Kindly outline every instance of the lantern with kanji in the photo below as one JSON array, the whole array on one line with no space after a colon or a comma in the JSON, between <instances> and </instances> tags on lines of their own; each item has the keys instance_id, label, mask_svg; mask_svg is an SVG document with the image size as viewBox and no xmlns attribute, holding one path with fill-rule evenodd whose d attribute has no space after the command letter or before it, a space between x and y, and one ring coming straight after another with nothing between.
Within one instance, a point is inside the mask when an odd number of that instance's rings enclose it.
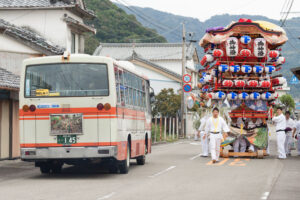
<instances>
[{"instance_id":1,"label":"lantern with kanji","mask_svg":"<svg viewBox=\"0 0 300 200\"><path fill-rule=\"evenodd\" d=\"M227 39L226 42L226 53L228 57L234 57L238 55L238 39L234 37L231 37Z\"/></svg>"}]
</instances>

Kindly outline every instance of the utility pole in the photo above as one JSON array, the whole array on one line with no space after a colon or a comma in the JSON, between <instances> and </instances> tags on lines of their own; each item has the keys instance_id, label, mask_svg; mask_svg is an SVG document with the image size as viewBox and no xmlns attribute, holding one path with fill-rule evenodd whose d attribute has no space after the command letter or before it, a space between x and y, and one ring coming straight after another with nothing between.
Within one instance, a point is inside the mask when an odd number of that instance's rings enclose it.
<instances>
[{"instance_id":1,"label":"utility pole","mask_svg":"<svg viewBox=\"0 0 300 200\"><path fill-rule=\"evenodd\" d=\"M182 79L181 81L181 91L182 89L181 96L181 132L181 136L185 138L185 118L185 93L183 89L184 83ZM186 68L185 70L186 64L186 37L185 24L183 21L183 30L182 34L183 38L182 51L182 77L186 72Z\"/></svg>"}]
</instances>

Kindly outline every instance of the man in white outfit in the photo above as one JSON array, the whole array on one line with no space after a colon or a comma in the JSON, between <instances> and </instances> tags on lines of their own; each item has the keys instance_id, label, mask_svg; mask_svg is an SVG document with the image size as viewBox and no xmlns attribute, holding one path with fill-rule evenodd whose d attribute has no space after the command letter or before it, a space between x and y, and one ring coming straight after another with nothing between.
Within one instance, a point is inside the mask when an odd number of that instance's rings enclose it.
<instances>
[{"instance_id":1,"label":"man in white outfit","mask_svg":"<svg viewBox=\"0 0 300 200\"><path fill-rule=\"evenodd\" d=\"M293 141L293 133L295 129L295 124L294 120L290 118L290 113L288 110L285 114L286 118L286 133L285 150L287 155L291 155L291 149Z\"/></svg>"},{"instance_id":2,"label":"man in white outfit","mask_svg":"<svg viewBox=\"0 0 300 200\"><path fill-rule=\"evenodd\" d=\"M219 160L220 150L221 142L223 138L225 136L226 137L228 132L230 131L225 121L222 117L219 117L219 110L218 108L214 108L213 111L213 116L208 119L205 126L205 133L203 137L203 138L207 138L209 135L210 140L209 145L211 153L212 161L214 163L218 162ZM221 132L224 132L224 136L222 134Z\"/></svg>"},{"instance_id":3,"label":"man in white outfit","mask_svg":"<svg viewBox=\"0 0 300 200\"><path fill-rule=\"evenodd\" d=\"M297 146L298 156L300 156L300 117L298 117L298 121L295 122L295 128L293 134L293 139L295 136L296 134L297 140Z\"/></svg>"},{"instance_id":4,"label":"man in white outfit","mask_svg":"<svg viewBox=\"0 0 300 200\"><path fill-rule=\"evenodd\" d=\"M286 154L284 146L286 137L285 133L286 125L286 119L282 112L282 108L277 108L277 113L276 117L275 117L271 120L275 123L276 127L277 142L278 156L279 159L284 159L286 158Z\"/></svg>"},{"instance_id":5,"label":"man in white outfit","mask_svg":"<svg viewBox=\"0 0 300 200\"><path fill-rule=\"evenodd\" d=\"M206 115L202 118L201 118L200 122L200 126L198 130L198 132L200 132L201 141L202 151L201 157L208 157L209 152L208 139L207 137L204 137L205 133L205 128L206 122L208 119L209 118L208 115Z\"/></svg>"}]
</instances>

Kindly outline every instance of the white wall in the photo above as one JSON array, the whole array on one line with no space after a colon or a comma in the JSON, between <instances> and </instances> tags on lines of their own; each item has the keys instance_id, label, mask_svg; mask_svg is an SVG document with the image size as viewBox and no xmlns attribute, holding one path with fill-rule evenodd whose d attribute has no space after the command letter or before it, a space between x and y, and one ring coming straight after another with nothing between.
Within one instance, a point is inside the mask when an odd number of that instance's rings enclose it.
<instances>
[{"instance_id":1,"label":"white wall","mask_svg":"<svg viewBox=\"0 0 300 200\"><path fill-rule=\"evenodd\" d=\"M154 89L154 93L157 94L163 89L166 88L173 88L175 93L181 88L180 83L173 80L161 74L151 70L135 64L135 70L140 73L147 77L150 81L150 86Z\"/></svg>"},{"instance_id":2,"label":"white wall","mask_svg":"<svg viewBox=\"0 0 300 200\"><path fill-rule=\"evenodd\" d=\"M18 26L27 26L34 30L51 42L62 47L67 48L70 52L71 48L71 31L67 25L67 23L63 20L64 14L66 14L71 17L81 22L83 21L81 18L66 10L1 10L0 14L0 18Z\"/></svg>"},{"instance_id":3,"label":"white wall","mask_svg":"<svg viewBox=\"0 0 300 200\"><path fill-rule=\"evenodd\" d=\"M38 52L27 46L22 44L21 43L17 41L13 38L4 34L0 34L0 52L15 52L27 54L34 54L38 53Z\"/></svg>"}]
</instances>

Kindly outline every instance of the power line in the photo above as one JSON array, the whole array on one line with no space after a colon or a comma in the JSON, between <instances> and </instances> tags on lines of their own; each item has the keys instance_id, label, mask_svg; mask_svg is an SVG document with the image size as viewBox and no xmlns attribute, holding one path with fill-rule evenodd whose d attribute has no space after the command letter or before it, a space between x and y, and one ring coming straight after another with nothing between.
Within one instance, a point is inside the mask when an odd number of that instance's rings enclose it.
<instances>
[{"instance_id":1,"label":"power line","mask_svg":"<svg viewBox=\"0 0 300 200\"><path fill-rule=\"evenodd\" d=\"M282 22L281 27L283 27L285 23L290 12L294 2L294 0L292 0L288 2L291 2L289 6L286 14Z\"/></svg>"},{"instance_id":2,"label":"power line","mask_svg":"<svg viewBox=\"0 0 300 200\"><path fill-rule=\"evenodd\" d=\"M157 22L154 21L156 20L148 16L136 9L131 5L124 0L114 0L116 1L124 6L133 13L137 16L144 20L146 22L153 25L154 26L160 29L169 30L174 28L172 28L166 25L157 23ZM176 34L177 36L182 37L180 36Z\"/></svg>"}]
</instances>

